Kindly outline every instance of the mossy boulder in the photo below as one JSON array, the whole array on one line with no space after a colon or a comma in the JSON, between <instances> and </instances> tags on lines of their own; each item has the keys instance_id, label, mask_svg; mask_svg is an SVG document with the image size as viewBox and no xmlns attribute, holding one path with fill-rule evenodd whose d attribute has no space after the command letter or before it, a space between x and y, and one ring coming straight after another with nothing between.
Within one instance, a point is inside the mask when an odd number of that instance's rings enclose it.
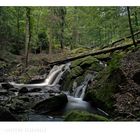
<instances>
[{"instance_id":1,"label":"mossy boulder","mask_svg":"<svg viewBox=\"0 0 140 140\"><path fill-rule=\"evenodd\" d=\"M99 64L99 60L92 56L89 56L84 58L78 59L72 62L71 67L71 69L76 67L79 66L84 69L88 68L89 67L93 64L95 64L95 67L97 63L98 64ZM98 65L97 65L97 66L98 66Z\"/></svg>"},{"instance_id":2,"label":"mossy boulder","mask_svg":"<svg viewBox=\"0 0 140 140\"><path fill-rule=\"evenodd\" d=\"M71 68L71 71L68 73L67 74L64 79L62 83L62 89L66 91L69 90L71 92L74 80L77 84L78 85L79 85L83 82L86 75L90 73L93 73L95 71L99 71L103 69L103 67L100 63L99 60L98 60L92 56L88 56L88 57L83 58L75 60L76 61L73 61L70 68Z\"/></svg>"},{"instance_id":3,"label":"mossy boulder","mask_svg":"<svg viewBox=\"0 0 140 140\"><path fill-rule=\"evenodd\" d=\"M113 107L114 103L114 97L113 99L114 94L118 92L119 90L119 85L126 82L126 78L122 70L118 68L118 69L111 71L111 72L107 69L98 74L98 76L96 78L97 82L96 80L95 85L88 88L87 91L85 98L85 100L89 100L91 101L101 108L102 108L106 111L112 112L111 111L115 108Z\"/></svg>"},{"instance_id":4,"label":"mossy boulder","mask_svg":"<svg viewBox=\"0 0 140 140\"><path fill-rule=\"evenodd\" d=\"M89 68L89 70L95 71L98 72L100 71L105 67L98 62L96 61L93 63L92 64Z\"/></svg>"},{"instance_id":5,"label":"mossy boulder","mask_svg":"<svg viewBox=\"0 0 140 140\"><path fill-rule=\"evenodd\" d=\"M109 120L105 117L95 114L90 113L83 111L73 110L75 111L72 111L68 112L65 116L65 121L107 121Z\"/></svg>"},{"instance_id":6,"label":"mossy boulder","mask_svg":"<svg viewBox=\"0 0 140 140\"><path fill-rule=\"evenodd\" d=\"M73 68L77 66L81 66L79 65L81 64L83 60L82 59L78 59L72 62L70 67Z\"/></svg>"},{"instance_id":7,"label":"mossy boulder","mask_svg":"<svg viewBox=\"0 0 140 140\"><path fill-rule=\"evenodd\" d=\"M77 77L83 74L84 72L84 71L80 66L76 66L78 67L73 68L70 73L70 77L73 78Z\"/></svg>"},{"instance_id":8,"label":"mossy boulder","mask_svg":"<svg viewBox=\"0 0 140 140\"><path fill-rule=\"evenodd\" d=\"M83 60L81 64L79 65L83 68L86 68L90 66L94 63L97 63L95 64L100 63L98 62L100 61L95 58L91 56L90 56L83 58Z\"/></svg>"}]
</instances>

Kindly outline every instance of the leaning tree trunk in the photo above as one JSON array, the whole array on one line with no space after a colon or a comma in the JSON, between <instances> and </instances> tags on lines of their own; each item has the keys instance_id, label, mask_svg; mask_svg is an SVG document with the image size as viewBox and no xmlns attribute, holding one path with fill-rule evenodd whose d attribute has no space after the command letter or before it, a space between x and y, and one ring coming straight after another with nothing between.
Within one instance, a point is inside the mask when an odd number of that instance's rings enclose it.
<instances>
[{"instance_id":1,"label":"leaning tree trunk","mask_svg":"<svg viewBox=\"0 0 140 140\"><path fill-rule=\"evenodd\" d=\"M30 8L26 8L26 28L25 41L25 65L27 68L28 64L28 57L29 51L30 39L31 35L30 28Z\"/></svg>"},{"instance_id":2,"label":"leaning tree trunk","mask_svg":"<svg viewBox=\"0 0 140 140\"><path fill-rule=\"evenodd\" d=\"M137 45L135 41L133 30L131 20L130 13L130 9L131 8L127 7L128 18L130 30L133 42L133 43L136 48Z\"/></svg>"}]
</instances>

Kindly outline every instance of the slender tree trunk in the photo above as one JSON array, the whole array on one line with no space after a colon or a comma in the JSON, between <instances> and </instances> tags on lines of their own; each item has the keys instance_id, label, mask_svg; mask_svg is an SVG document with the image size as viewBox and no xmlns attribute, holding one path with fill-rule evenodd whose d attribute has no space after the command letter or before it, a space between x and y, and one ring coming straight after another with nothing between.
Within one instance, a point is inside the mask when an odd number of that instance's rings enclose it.
<instances>
[{"instance_id":1,"label":"slender tree trunk","mask_svg":"<svg viewBox=\"0 0 140 140\"><path fill-rule=\"evenodd\" d=\"M49 39L49 51L48 49L49 53L49 57L51 60L52 50L52 44L53 46L52 37L52 29L50 27L49 33L49 37L48 35Z\"/></svg>"},{"instance_id":2,"label":"slender tree trunk","mask_svg":"<svg viewBox=\"0 0 140 140\"><path fill-rule=\"evenodd\" d=\"M73 27L72 31L73 29L72 34L72 39L73 45L72 50L73 48L73 47L77 47L78 42L79 38L78 31L78 19L79 21L77 13L77 7L74 7L74 19L73 23L74 22Z\"/></svg>"},{"instance_id":3,"label":"slender tree trunk","mask_svg":"<svg viewBox=\"0 0 140 140\"><path fill-rule=\"evenodd\" d=\"M26 28L25 41L25 65L27 68L28 64L28 55L29 51L30 39L31 35L30 28L31 23L30 22L30 8L26 8Z\"/></svg>"},{"instance_id":4,"label":"slender tree trunk","mask_svg":"<svg viewBox=\"0 0 140 140\"><path fill-rule=\"evenodd\" d=\"M61 49L64 49L64 18L61 24L61 37L60 41Z\"/></svg>"},{"instance_id":5,"label":"slender tree trunk","mask_svg":"<svg viewBox=\"0 0 140 140\"><path fill-rule=\"evenodd\" d=\"M135 18L135 22L136 30L138 30L138 24L139 26L138 21L138 15L136 11L134 13ZM138 35L136 36L137 38L138 40Z\"/></svg>"},{"instance_id":6,"label":"slender tree trunk","mask_svg":"<svg viewBox=\"0 0 140 140\"><path fill-rule=\"evenodd\" d=\"M130 9L131 8L127 7L128 18L130 30L131 33L134 46L136 47L137 45L135 41L133 30L131 20L130 13Z\"/></svg>"},{"instance_id":7,"label":"slender tree trunk","mask_svg":"<svg viewBox=\"0 0 140 140\"><path fill-rule=\"evenodd\" d=\"M16 43L19 51L19 43L20 31L20 24L19 20L20 20L19 12L19 8L17 8L17 39L16 40L17 42Z\"/></svg>"},{"instance_id":8,"label":"slender tree trunk","mask_svg":"<svg viewBox=\"0 0 140 140\"><path fill-rule=\"evenodd\" d=\"M62 51L64 48L64 32L65 22L66 8L65 7L61 7L60 10L60 15L61 19L60 26L61 30L60 37L60 44Z\"/></svg>"}]
</instances>

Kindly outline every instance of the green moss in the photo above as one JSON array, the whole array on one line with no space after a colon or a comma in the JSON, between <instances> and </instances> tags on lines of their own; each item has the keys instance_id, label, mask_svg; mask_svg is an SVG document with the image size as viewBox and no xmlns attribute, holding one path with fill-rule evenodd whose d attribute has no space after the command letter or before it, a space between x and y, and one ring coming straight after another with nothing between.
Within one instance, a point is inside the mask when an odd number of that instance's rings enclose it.
<instances>
[{"instance_id":1,"label":"green moss","mask_svg":"<svg viewBox=\"0 0 140 140\"><path fill-rule=\"evenodd\" d=\"M74 79L73 78L72 80L70 75L67 75L64 80L62 84L62 89L65 91L70 91L71 92L73 84Z\"/></svg>"},{"instance_id":2,"label":"green moss","mask_svg":"<svg viewBox=\"0 0 140 140\"><path fill-rule=\"evenodd\" d=\"M83 68L86 68L90 66L91 66L91 64L95 63L99 63L99 61L95 58L91 56L84 58L82 63L79 65Z\"/></svg>"},{"instance_id":3,"label":"green moss","mask_svg":"<svg viewBox=\"0 0 140 140\"><path fill-rule=\"evenodd\" d=\"M108 121L108 119L102 116L96 114L92 114L84 111L73 110L75 111L68 112L65 117L65 121Z\"/></svg>"},{"instance_id":4,"label":"green moss","mask_svg":"<svg viewBox=\"0 0 140 140\"><path fill-rule=\"evenodd\" d=\"M97 59L104 59L110 57L110 53L105 53L107 54L101 54L96 56Z\"/></svg>"},{"instance_id":5,"label":"green moss","mask_svg":"<svg viewBox=\"0 0 140 140\"><path fill-rule=\"evenodd\" d=\"M96 62L92 64L89 68L91 70L97 71L97 72L102 70L103 68L103 66L98 63L100 62Z\"/></svg>"},{"instance_id":6,"label":"green moss","mask_svg":"<svg viewBox=\"0 0 140 140\"><path fill-rule=\"evenodd\" d=\"M73 68L80 65L82 62L82 60L80 59L76 59L78 60L73 61L71 65L71 68Z\"/></svg>"},{"instance_id":7,"label":"green moss","mask_svg":"<svg viewBox=\"0 0 140 140\"><path fill-rule=\"evenodd\" d=\"M70 77L73 78L77 77L83 74L84 70L79 66L78 66L74 68L73 68L70 73Z\"/></svg>"},{"instance_id":8,"label":"green moss","mask_svg":"<svg viewBox=\"0 0 140 140\"><path fill-rule=\"evenodd\" d=\"M78 86L84 81L85 75L83 75L78 77L74 80L76 81Z\"/></svg>"},{"instance_id":9,"label":"green moss","mask_svg":"<svg viewBox=\"0 0 140 140\"><path fill-rule=\"evenodd\" d=\"M115 108L113 107L114 101L113 96L117 91L118 93L119 88L118 86L123 83L126 82L126 79L122 71L120 70L122 69L116 69L110 72L109 69L105 68L107 69L103 70L104 72L99 73L97 77L96 78L97 81L96 82L94 86L93 87L89 87L87 91L85 100L91 100L97 105L107 111L111 111Z\"/></svg>"},{"instance_id":10,"label":"green moss","mask_svg":"<svg viewBox=\"0 0 140 140\"><path fill-rule=\"evenodd\" d=\"M97 64L98 63L99 65L99 59L98 61L95 57L91 56L89 56L84 58L78 59L72 62L71 67L72 68L77 67L75 66L79 66L83 68L86 68L90 66L94 63Z\"/></svg>"},{"instance_id":11,"label":"green moss","mask_svg":"<svg viewBox=\"0 0 140 140\"><path fill-rule=\"evenodd\" d=\"M125 53L123 52L116 52L118 53L114 53L112 57L112 60L109 62L108 67L110 71L112 71L120 67L120 62L125 55Z\"/></svg>"}]
</instances>

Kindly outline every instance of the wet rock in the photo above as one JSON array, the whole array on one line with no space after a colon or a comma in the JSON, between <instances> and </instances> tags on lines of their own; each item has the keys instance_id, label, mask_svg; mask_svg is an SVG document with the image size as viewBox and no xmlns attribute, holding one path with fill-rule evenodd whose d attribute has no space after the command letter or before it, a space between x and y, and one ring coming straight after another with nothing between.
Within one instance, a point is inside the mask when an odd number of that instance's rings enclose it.
<instances>
[{"instance_id":1,"label":"wet rock","mask_svg":"<svg viewBox=\"0 0 140 140\"><path fill-rule=\"evenodd\" d=\"M6 81L5 78L1 77L0 78L0 82L5 82Z\"/></svg>"},{"instance_id":2,"label":"wet rock","mask_svg":"<svg viewBox=\"0 0 140 140\"><path fill-rule=\"evenodd\" d=\"M10 88L9 91L14 92L18 92L18 89L16 88Z\"/></svg>"},{"instance_id":3,"label":"wet rock","mask_svg":"<svg viewBox=\"0 0 140 140\"><path fill-rule=\"evenodd\" d=\"M34 110L40 114L46 114L53 111L60 110L63 108L64 108L68 101L67 96L64 94L60 94L62 95L55 96L48 99L42 101L36 104L33 108Z\"/></svg>"},{"instance_id":4,"label":"wet rock","mask_svg":"<svg viewBox=\"0 0 140 140\"><path fill-rule=\"evenodd\" d=\"M39 92L43 89L39 88L34 88L30 90L28 91L30 92Z\"/></svg>"},{"instance_id":5,"label":"wet rock","mask_svg":"<svg viewBox=\"0 0 140 140\"><path fill-rule=\"evenodd\" d=\"M0 107L0 121L17 121L17 120L11 112L7 109L3 107Z\"/></svg>"},{"instance_id":6,"label":"wet rock","mask_svg":"<svg viewBox=\"0 0 140 140\"><path fill-rule=\"evenodd\" d=\"M10 88L14 88L13 85L12 85L8 83L2 83L1 86L2 84L2 88L9 90Z\"/></svg>"},{"instance_id":7,"label":"wet rock","mask_svg":"<svg viewBox=\"0 0 140 140\"><path fill-rule=\"evenodd\" d=\"M26 95L22 96L19 96L11 98L11 100L6 104L8 105L6 105L13 114L19 115L25 113L29 111L33 104L32 100L30 96L24 96Z\"/></svg>"},{"instance_id":8,"label":"wet rock","mask_svg":"<svg viewBox=\"0 0 140 140\"><path fill-rule=\"evenodd\" d=\"M107 118L100 115L90 113L83 111L77 111L79 110L75 111L77 110L69 112L65 115L65 121L108 121L108 119Z\"/></svg>"},{"instance_id":9,"label":"wet rock","mask_svg":"<svg viewBox=\"0 0 140 140\"><path fill-rule=\"evenodd\" d=\"M0 96L3 95L8 95L8 91L4 89L0 89Z\"/></svg>"},{"instance_id":10,"label":"wet rock","mask_svg":"<svg viewBox=\"0 0 140 140\"><path fill-rule=\"evenodd\" d=\"M21 94L28 93L28 89L25 87L24 87L20 89L19 92Z\"/></svg>"}]
</instances>

